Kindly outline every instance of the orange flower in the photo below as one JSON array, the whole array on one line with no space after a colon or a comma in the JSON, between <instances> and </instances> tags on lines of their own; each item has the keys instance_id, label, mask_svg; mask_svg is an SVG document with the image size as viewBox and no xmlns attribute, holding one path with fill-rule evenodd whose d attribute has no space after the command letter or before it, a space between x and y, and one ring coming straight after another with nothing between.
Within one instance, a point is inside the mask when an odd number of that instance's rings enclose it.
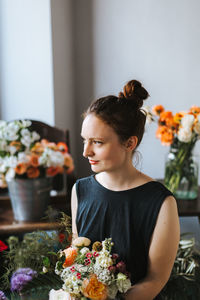
<instances>
[{"instance_id":1,"label":"orange flower","mask_svg":"<svg viewBox=\"0 0 200 300\"><path fill-rule=\"evenodd\" d=\"M60 173L63 173L64 170L63 167L58 166L56 167L51 167L47 168L46 172L47 176L53 177L54 176Z\"/></svg>"},{"instance_id":2,"label":"orange flower","mask_svg":"<svg viewBox=\"0 0 200 300\"><path fill-rule=\"evenodd\" d=\"M164 111L164 107L161 105L156 105L152 107L152 110L153 114L154 114L159 116L161 112L162 113Z\"/></svg>"},{"instance_id":3,"label":"orange flower","mask_svg":"<svg viewBox=\"0 0 200 300\"><path fill-rule=\"evenodd\" d=\"M36 144L31 148L31 152L35 153L36 154L40 155L44 152L44 148L42 144L40 142L36 142Z\"/></svg>"},{"instance_id":4,"label":"orange flower","mask_svg":"<svg viewBox=\"0 0 200 300\"><path fill-rule=\"evenodd\" d=\"M91 274L89 281L87 278L83 280L82 292L85 297L95 300L105 300L107 297L107 289L105 285L99 281L98 280L95 274L93 274L92 276Z\"/></svg>"},{"instance_id":5,"label":"orange flower","mask_svg":"<svg viewBox=\"0 0 200 300\"><path fill-rule=\"evenodd\" d=\"M20 163L16 166L15 171L18 175L21 175L25 173L27 169L27 165L24 163Z\"/></svg>"},{"instance_id":6,"label":"orange flower","mask_svg":"<svg viewBox=\"0 0 200 300\"><path fill-rule=\"evenodd\" d=\"M165 145L171 145L173 141L174 137L172 129L169 128L165 126L159 126L156 132L156 137L160 139L162 144Z\"/></svg>"},{"instance_id":7,"label":"orange flower","mask_svg":"<svg viewBox=\"0 0 200 300\"><path fill-rule=\"evenodd\" d=\"M60 143L57 143L58 150L63 153L67 153L68 152L68 148L66 144L67 143L62 142L58 142Z\"/></svg>"},{"instance_id":8,"label":"orange flower","mask_svg":"<svg viewBox=\"0 0 200 300\"><path fill-rule=\"evenodd\" d=\"M30 162L31 166L36 167L40 166L39 165L39 156L35 154L32 154L30 158Z\"/></svg>"},{"instance_id":9,"label":"orange flower","mask_svg":"<svg viewBox=\"0 0 200 300\"><path fill-rule=\"evenodd\" d=\"M173 117L173 115L171 111L163 111L162 113L161 111L159 122L161 123L165 123L165 125L168 119L172 119Z\"/></svg>"},{"instance_id":10,"label":"orange flower","mask_svg":"<svg viewBox=\"0 0 200 300\"><path fill-rule=\"evenodd\" d=\"M10 146L14 146L18 152L20 150L22 145L21 142L17 141L13 141L8 145Z\"/></svg>"},{"instance_id":11,"label":"orange flower","mask_svg":"<svg viewBox=\"0 0 200 300\"><path fill-rule=\"evenodd\" d=\"M27 174L28 178L37 178L40 174L40 172L38 168L34 167L29 167L27 170Z\"/></svg>"},{"instance_id":12,"label":"orange flower","mask_svg":"<svg viewBox=\"0 0 200 300\"><path fill-rule=\"evenodd\" d=\"M194 106L194 105L190 108L189 112L195 115L196 115L200 114L200 107Z\"/></svg>"},{"instance_id":13,"label":"orange flower","mask_svg":"<svg viewBox=\"0 0 200 300\"><path fill-rule=\"evenodd\" d=\"M74 165L73 160L70 154L69 153L65 153L64 156L64 163L65 167L66 167L68 168L66 172L68 173L66 174L70 174L74 169Z\"/></svg>"},{"instance_id":14,"label":"orange flower","mask_svg":"<svg viewBox=\"0 0 200 300\"><path fill-rule=\"evenodd\" d=\"M185 114L184 112L179 112L175 114L174 117L174 122L178 124L180 124L181 120Z\"/></svg>"},{"instance_id":15,"label":"orange flower","mask_svg":"<svg viewBox=\"0 0 200 300\"><path fill-rule=\"evenodd\" d=\"M70 247L64 250L63 251L65 255L65 261L63 265L63 269L64 268L71 266L74 263L77 256L77 250L74 248Z\"/></svg>"}]
</instances>

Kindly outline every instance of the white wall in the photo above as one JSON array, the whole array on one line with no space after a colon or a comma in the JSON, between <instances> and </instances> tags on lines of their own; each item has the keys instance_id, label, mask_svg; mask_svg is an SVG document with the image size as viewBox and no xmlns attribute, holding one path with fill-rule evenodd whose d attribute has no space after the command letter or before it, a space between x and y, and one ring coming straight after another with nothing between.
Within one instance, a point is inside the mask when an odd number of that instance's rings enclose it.
<instances>
[{"instance_id":1,"label":"white wall","mask_svg":"<svg viewBox=\"0 0 200 300\"><path fill-rule=\"evenodd\" d=\"M1 80L0 84L1 92L1 118L5 120L9 120L21 118L28 118L41 120L53 125L54 123L54 108L52 62L51 29L51 23L50 0L0 0L0 38L1 42L0 46Z\"/></svg>"},{"instance_id":2,"label":"white wall","mask_svg":"<svg viewBox=\"0 0 200 300\"><path fill-rule=\"evenodd\" d=\"M134 0L136 1L128 0L93 0L93 25L94 55L93 59L94 65L94 98L112 93L117 94L122 88L125 82L131 79L140 79L149 92L151 97L146 101L146 105L162 104L166 109L175 112L182 110L187 110L193 104L200 105L199 92L200 84L199 80L200 76L200 62L199 58L200 48L200 33L199 35L200 21L199 15L200 7L200 2L197 0L172 0L168 1L162 0ZM155 138L156 125L154 124L149 127L139 148L143 157L142 166L142 170L155 178L162 178L164 175L164 158L168 148L161 145L160 141Z\"/></svg>"}]
</instances>

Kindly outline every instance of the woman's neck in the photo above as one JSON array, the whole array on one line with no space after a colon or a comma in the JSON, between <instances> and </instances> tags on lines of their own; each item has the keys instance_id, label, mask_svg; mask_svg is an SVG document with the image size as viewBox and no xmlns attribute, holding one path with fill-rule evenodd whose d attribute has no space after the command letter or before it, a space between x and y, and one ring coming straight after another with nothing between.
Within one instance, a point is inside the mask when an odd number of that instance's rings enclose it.
<instances>
[{"instance_id":1,"label":"woman's neck","mask_svg":"<svg viewBox=\"0 0 200 300\"><path fill-rule=\"evenodd\" d=\"M139 171L133 166L131 166L131 168L118 172L104 172L98 173L95 177L98 182L105 187L114 191L126 190L134 187L137 186L140 180L139 178L141 177L142 173Z\"/></svg>"}]
</instances>

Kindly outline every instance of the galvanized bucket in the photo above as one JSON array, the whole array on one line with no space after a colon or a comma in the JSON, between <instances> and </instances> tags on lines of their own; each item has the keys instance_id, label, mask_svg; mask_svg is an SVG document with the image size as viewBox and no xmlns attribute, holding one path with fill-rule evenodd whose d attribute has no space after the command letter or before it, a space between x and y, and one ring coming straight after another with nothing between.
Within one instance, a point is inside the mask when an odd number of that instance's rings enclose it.
<instances>
[{"instance_id":1,"label":"galvanized bucket","mask_svg":"<svg viewBox=\"0 0 200 300\"><path fill-rule=\"evenodd\" d=\"M50 191L52 188L52 178L38 178L34 179L14 179L8 183L8 189L13 211L15 221L36 221L40 220L40 218L44 216L44 213L49 203L50 195Z\"/></svg>"}]
</instances>

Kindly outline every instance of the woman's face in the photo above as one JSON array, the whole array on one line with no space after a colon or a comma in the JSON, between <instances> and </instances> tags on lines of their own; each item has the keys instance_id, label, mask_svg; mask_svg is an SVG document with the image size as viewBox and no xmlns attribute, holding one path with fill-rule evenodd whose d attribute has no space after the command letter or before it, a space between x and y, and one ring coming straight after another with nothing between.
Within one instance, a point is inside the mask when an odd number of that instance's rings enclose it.
<instances>
[{"instance_id":1,"label":"woman's face","mask_svg":"<svg viewBox=\"0 0 200 300\"><path fill-rule=\"evenodd\" d=\"M128 160L129 164L132 157L132 153L119 141L119 137L111 127L105 123L99 118L92 114L88 114L83 122L81 134L84 143L84 147L83 156L88 158L92 170L97 173L102 172L111 172L116 171L124 167Z\"/></svg>"}]
</instances>

